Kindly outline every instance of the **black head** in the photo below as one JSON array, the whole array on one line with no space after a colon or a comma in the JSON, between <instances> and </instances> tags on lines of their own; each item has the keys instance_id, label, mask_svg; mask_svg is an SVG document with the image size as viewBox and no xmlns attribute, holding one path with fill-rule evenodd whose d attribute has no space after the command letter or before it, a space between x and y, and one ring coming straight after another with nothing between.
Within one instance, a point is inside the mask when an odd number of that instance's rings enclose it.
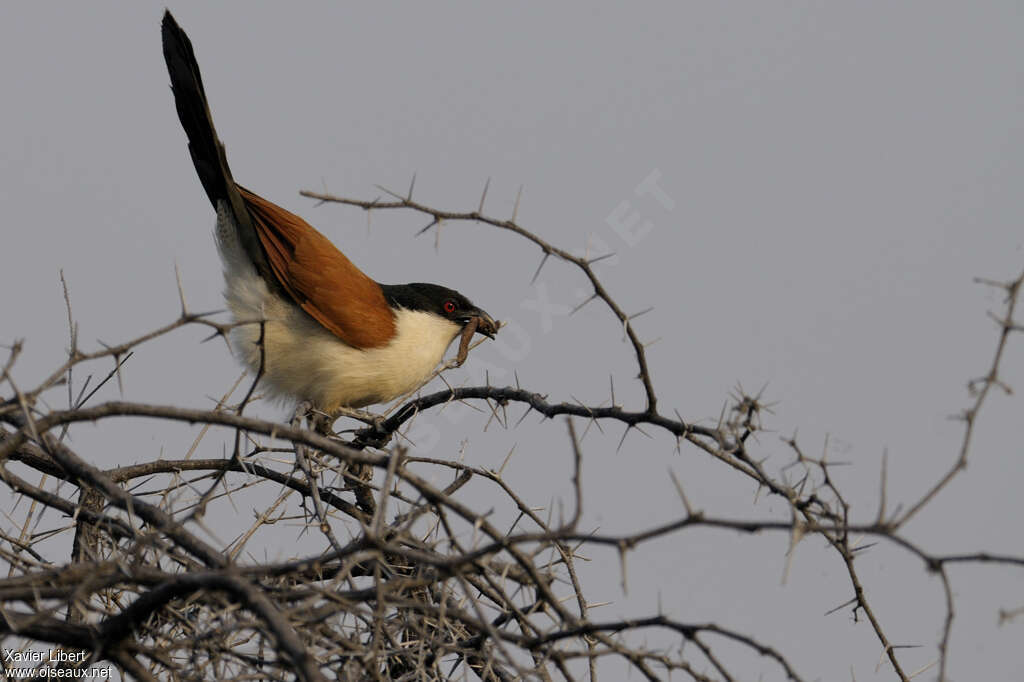
<instances>
[{"instance_id":1,"label":"black head","mask_svg":"<svg viewBox=\"0 0 1024 682\"><path fill-rule=\"evenodd\" d=\"M380 285L390 306L433 313L460 325L464 325L474 317L481 319L477 331L493 338L497 330L497 324L486 312L479 308L457 291L438 285L427 283L411 283L400 285Z\"/></svg>"}]
</instances>

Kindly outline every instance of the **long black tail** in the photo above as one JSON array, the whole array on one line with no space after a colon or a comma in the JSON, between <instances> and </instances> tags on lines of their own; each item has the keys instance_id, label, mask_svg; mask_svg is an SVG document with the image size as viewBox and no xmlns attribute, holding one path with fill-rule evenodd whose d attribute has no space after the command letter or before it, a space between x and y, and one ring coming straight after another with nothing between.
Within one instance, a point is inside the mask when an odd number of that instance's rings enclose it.
<instances>
[{"instance_id":1,"label":"long black tail","mask_svg":"<svg viewBox=\"0 0 1024 682\"><path fill-rule=\"evenodd\" d=\"M165 11L162 23L162 35L163 51L171 81L171 85L179 118L188 138L190 153L200 180L212 204L216 208L218 200L227 200L235 208L237 192L227 163L223 145L217 137L204 90L199 69L190 40L169 12Z\"/></svg>"}]
</instances>

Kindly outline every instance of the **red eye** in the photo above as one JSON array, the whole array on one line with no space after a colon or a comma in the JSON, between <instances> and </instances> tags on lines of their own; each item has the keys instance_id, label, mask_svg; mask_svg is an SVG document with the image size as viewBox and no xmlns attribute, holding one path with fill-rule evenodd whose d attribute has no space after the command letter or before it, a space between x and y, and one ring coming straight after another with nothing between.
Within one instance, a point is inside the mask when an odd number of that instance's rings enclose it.
<instances>
[{"instance_id":1,"label":"red eye","mask_svg":"<svg viewBox=\"0 0 1024 682\"><path fill-rule=\"evenodd\" d=\"M443 304L443 308L445 312L449 314L454 313L456 309L456 305L454 301L448 300Z\"/></svg>"}]
</instances>

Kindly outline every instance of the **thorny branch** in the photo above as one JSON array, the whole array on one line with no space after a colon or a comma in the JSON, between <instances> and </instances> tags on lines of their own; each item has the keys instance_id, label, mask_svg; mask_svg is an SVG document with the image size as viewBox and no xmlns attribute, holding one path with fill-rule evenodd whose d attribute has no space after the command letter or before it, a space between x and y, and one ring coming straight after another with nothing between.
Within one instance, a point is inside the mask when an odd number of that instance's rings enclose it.
<instances>
[{"instance_id":1,"label":"thorny branch","mask_svg":"<svg viewBox=\"0 0 1024 682\"><path fill-rule=\"evenodd\" d=\"M639 378L643 385L647 400L646 412L656 414L657 401L647 360L645 346L636 334L631 321L634 316L628 315L610 295L591 266L605 256L589 259L576 256L551 244L542 238L518 225L515 215L506 221L486 216L481 212L486 194L486 187L478 210L470 212L446 211L430 207L413 200L411 190L407 196L401 196L389 191L394 201L362 200L345 198L325 193L302 191L301 195L323 202L344 204L358 207L367 211L386 209L407 209L430 216L431 221L421 232L439 226L442 221L475 221L513 232L538 246L543 253L542 260L534 275L535 280L548 258L552 255L577 267L584 273L593 289L591 300L596 297L603 301L621 323L634 351L639 370Z\"/></svg>"},{"instance_id":2,"label":"thorny branch","mask_svg":"<svg viewBox=\"0 0 1024 682\"><path fill-rule=\"evenodd\" d=\"M507 230L536 244L544 253L579 268L623 327L636 359L647 404L640 409L551 398L518 386L456 387L410 398L390 415L347 414L368 424L346 440L327 432L316 418L312 430L241 414L254 397L255 381L237 406L202 410L115 400L89 405L112 378L131 368L124 362L140 344L190 325L204 325L223 338L233 328L187 310L182 293L178 320L128 342L82 352L65 283L71 349L65 362L29 390L16 385L11 374L23 346L16 341L0 368L0 481L15 495L33 500L22 522L0 529L0 557L9 569L0 582L0 635L8 646L55 646L85 652L85 660L59 664L68 667L109 662L134 679L324 678L351 679L598 679L604 658L616 657L645 679L735 680L742 679L736 649L763 658L772 674L799 681L799 649L711 622L685 622L661 613L638 619L597 620L575 565L584 549L610 548L622 559L643 543L700 528L746 533L785 533L794 547L804 537L820 536L842 560L852 594L845 607L865 616L898 680L915 675L906 670L856 570L860 535L875 538L909 553L941 579L946 609L937 656L939 679L945 680L955 606L948 566L966 563L1024 568L1024 557L996 552L931 553L905 535L904 524L929 504L966 465L975 421L992 386L1005 387L998 370L1011 333L1021 329L1013 318L1022 278L1000 285L1008 296L989 373L977 382L958 457L949 471L903 515L885 513L885 479L877 518L856 522L827 457L807 457L795 437L782 440L794 458L777 474L768 471L757 439L768 411L761 397L740 391L714 427L659 412L648 360L631 321L595 274L591 263L550 244L515 222L484 216L482 203L472 212L440 211L413 200L411 192L388 201L364 201L304 192L309 197L371 210L408 209L429 217L428 230L444 221L473 221ZM677 480L683 514L622 535L587 529L581 469L587 459L573 420L587 428L609 422L668 435L676 447L691 445L787 505L789 520L713 517L693 508ZM510 407L569 422L563 448L572 463L572 512L556 523L497 472L446 458L419 457L413 444L389 445L416 417L454 401L485 404L484 418L515 429ZM235 443L226 457L193 457L202 436L184 458L150 460L101 471L66 440L83 421L111 426L116 416L202 424L204 435L225 429ZM226 543L209 524L231 518L242 498L261 500L252 524ZM96 386L89 377L74 392L75 368L105 361L113 365ZM70 562L65 542L68 518L91 530ZM639 633L652 628L671 634L681 645L670 649L646 648ZM44 402L47 392L64 385L69 408L52 410ZM294 546L282 549L277 524L298 524ZM478 509L462 491L487 486L488 508ZM32 471L44 477L37 484L24 477ZM1006 620L1023 610L1004 609Z\"/></svg>"}]
</instances>

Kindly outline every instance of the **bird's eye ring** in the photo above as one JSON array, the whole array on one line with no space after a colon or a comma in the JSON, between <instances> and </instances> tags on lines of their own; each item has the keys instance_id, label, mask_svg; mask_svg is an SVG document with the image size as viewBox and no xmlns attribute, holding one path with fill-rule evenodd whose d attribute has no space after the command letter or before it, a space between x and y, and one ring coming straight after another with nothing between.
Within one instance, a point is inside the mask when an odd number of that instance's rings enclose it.
<instances>
[{"instance_id":1,"label":"bird's eye ring","mask_svg":"<svg viewBox=\"0 0 1024 682\"><path fill-rule=\"evenodd\" d=\"M444 311L449 314L454 313L456 309L456 305L453 300L449 300L444 302L443 307Z\"/></svg>"}]
</instances>

